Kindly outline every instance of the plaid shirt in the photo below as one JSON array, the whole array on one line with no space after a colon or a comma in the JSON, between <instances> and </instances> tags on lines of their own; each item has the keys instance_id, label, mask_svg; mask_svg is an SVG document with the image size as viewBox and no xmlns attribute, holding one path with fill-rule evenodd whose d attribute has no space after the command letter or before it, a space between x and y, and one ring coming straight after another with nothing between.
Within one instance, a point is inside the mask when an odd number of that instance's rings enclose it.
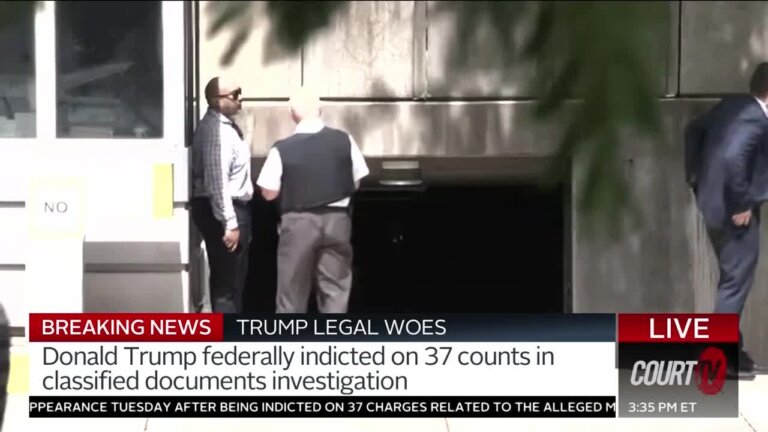
<instances>
[{"instance_id":1,"label":"plaid shirt","mask_svg":"<svg viewBox=\"0 0 768 432\"><path fill-rule=\"evenodd\" d=\"M249 145L243 140L241 130L233 121L209 108L194 133L192 149L192 178L193 196L209 198L214 215L228 231L238 227L232 200L248 201L252 198L254 190L251 178L251 158Z\"/></svg>"}]
</instances>

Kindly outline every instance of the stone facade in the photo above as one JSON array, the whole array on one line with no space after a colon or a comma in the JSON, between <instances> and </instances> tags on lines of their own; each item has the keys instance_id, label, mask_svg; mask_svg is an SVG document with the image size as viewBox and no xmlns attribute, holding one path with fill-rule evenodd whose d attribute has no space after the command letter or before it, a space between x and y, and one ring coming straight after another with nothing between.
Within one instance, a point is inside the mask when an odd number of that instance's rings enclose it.
<instances>
[{"instance_id":1,"label":"stone facade","mask_svg":"<svg viewBox=\"0 0 768 432\"><path fill-rule=\"evenodd\" d=\"M542 125L529 121L531 102L515 100L535 96L525 83L532 72L523 68L502 74L492 69L453 71L444 67L450 49L452 17L434 13L439 2L413 1L405 2L356 2L325 31L307 44L300 55L267 64L263 59L267 47L261 21L229 70L241 79L247 101L241 120L252 144L256 166L276 138L292 131L285 104L290 88L303 82L316 84L324 97L336 98L325 110L327 121L352 132L373 164L382 157L409 156L512 158L522 162L549 157L555 149L558 124ZM574 312L618 312L629 311L706 312L712 309L718 269L691 195L683 183L682 132L686 121L715 102L718 95L746 90L749 74L756 63L767 58L766 4L759 2L670 2L673 13L666 69L663 108L667 146L625 142L625 171L635 193L642 200L645 224L613 245L605 245L583 235L577 227L581 215L574 211L570 240L572 299ZM758 312L768 307L768 259L764 253L743 322L748 345L760 361L768 362L768 328ZM224 42L206 37L206 1L200 5L200 83L223 69L217 64ZM495 56L494 50L474 50L474 56ZM480 97L476 102L451 102L450 98ZM488 66L494 60L478 58L478 64ZM508 97L503 103L490 99ZM442 97L438 103L428 97Z\"/></svg>"}]
</instances>

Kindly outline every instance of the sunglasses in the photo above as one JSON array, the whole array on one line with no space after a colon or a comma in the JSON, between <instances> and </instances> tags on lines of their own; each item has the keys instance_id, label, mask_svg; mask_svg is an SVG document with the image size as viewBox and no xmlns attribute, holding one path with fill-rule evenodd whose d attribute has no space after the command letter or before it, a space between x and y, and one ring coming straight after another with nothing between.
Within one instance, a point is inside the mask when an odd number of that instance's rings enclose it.
<instances>
[{"instance_id":1,"label":"sunglasses","mask_svg":"<svg viewBox=\"0 0 768 432\"><path fill-rule=\"evenodd\" d=\"M230 98L236 100L238 100L242 94L242 89L238 88L238 89L226 94L217 95L216 97L223 97Z\"/></svg>"}]
</instances>

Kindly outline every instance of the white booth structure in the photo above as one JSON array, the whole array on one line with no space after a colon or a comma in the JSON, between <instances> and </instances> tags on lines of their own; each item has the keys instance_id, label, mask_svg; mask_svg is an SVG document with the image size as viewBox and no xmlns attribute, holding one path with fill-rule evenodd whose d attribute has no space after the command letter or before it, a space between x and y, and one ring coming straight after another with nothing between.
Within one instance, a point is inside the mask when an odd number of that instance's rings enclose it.
<instances>
[{"instance_id":1,"label":"white booth structure","mask_svg":"<svg viewBox=\"0 0 768 432\"><path fill-rule=\"evenodd\" d=\"M0 66L0 203L0 298L15 329L25 328L28 312L127 311L188 311L189 261L189 219L185 205L187 198L185 79L185 12L188 2L45 2L22 13L0 32L0 45L6 57Z\"/></svg>"}]
</instances>

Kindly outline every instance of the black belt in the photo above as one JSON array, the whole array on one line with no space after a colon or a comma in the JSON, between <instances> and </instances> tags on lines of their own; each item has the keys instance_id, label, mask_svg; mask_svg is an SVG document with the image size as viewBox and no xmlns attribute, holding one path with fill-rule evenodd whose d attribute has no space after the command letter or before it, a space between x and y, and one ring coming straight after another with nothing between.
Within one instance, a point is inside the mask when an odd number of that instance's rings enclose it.
<instances>
[{"instance_id":1,"label":"black belt","mask_svg":"<svg viewBox=\"0 0 768 432\"><path fill-rule=\"evenodd\" d=\"M237 199L233 199L233 205L237 207L249 207L250 203L250 201L245 201Z\"/></svg>"},{"instance_id":2,"label":"black belt","mask_svg":"<svg viewBox=\"0 0 768 432\"><path fill-rule=\"evenodd\" d=\"M344 207L336 206L326 206L322 207L316 207L304 209L296 209L287 211L282 214L295 213L303 213L320 214L343 213L349 214L350 210L349 206Z\"/></svg>"},{"instance_id":3,"label":"black belt","mask_svg":"<svg viewBox=\"0 0 768 432\"><path fill-rule=\"evenodd\" d=\"M233 205L237 207L247 207L250 205L250 201L246 201L238 199L232 199ZM210 202L210 197L206 196L198 196L193 198L193 200L201 201Z\"/></svg>"},{"instance_id":4,"label":"black belt","mask_svg":"<svg viewBox=\"0 0 768 432\"><path fill-rule=\"evenodd\" d=\"M313 212L317 212L322 214L329 213L341 213L339 212L348 213L349 211L349 207L347 206L341 207L343 206L325 206L327 207L323 207L312 210Z\"/></svg>"}]
</instances>

